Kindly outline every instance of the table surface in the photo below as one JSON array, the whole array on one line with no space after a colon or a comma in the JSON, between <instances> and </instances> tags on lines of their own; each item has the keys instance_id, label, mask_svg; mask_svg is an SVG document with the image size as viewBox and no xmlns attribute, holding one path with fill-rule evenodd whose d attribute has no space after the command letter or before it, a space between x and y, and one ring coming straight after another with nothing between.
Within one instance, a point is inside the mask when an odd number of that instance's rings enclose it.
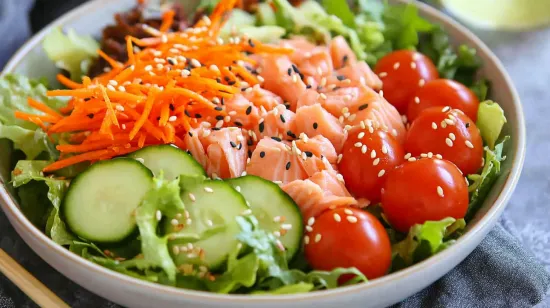
<instances>
[{"instance_id":1,"label":"table surface","mask_svg":"<svg viewBox=\"0 0 550 308\"><path fill-rule=\"evenodd\" d=\"M527 155L521 179L505 213L516 225L520 239L528 249L532 251L550 271L550 224L548 218L550 211L550 163L547 158L550 147L550 125L546 121L546 114L550 114L550 55L550 28L533 32L509 34L477 32L502 61L512 78L518 90L524 107L527 129ZM72 299L75 307L83 300L89 300L92 295L67 280L48 266L28 248L15 233L0 210L0 247L4 248L38 278L66 299ZM95 307L110 307L107 302L97 297ZM550 307L550 297L538 306L541 307ZM26 302L16 303L16 307L26 307L33 304ZM17 289L8 289L8 294L19 294ZM7 285L2 282L5 278L0 276L0 285Z\"/></svg>"}]
</instances>

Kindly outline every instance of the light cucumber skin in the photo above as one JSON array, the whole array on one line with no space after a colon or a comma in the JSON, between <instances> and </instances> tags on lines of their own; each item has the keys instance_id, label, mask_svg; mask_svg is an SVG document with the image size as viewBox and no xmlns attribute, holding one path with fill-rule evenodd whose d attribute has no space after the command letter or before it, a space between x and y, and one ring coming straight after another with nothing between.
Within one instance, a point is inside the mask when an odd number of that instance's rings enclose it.
<instances>
[{"instance_id":1,"label":"light cucumber skin","mask_svg":"<svg viewBox=\"0 0 550 308\"><path fill-rule=\"evenodd\" d=\"M261 229L274 232L279 230L280 224L273 221L274 216L285 216L286 220L285 223L292 224L292 229L287 231L287 235L281 236L280 240L287 249L287 255L288 261L292 259L300 249L303 236L303 221L301 211L291 197L281 190L277 184L259 177L247 175L247 176L226 180L234 187L239 186L241 193L249 202L253 215L258 219ZM264 206L258 204L270 204L270 213L266 213ZM262 196L262 191L267 194ZM262 218L262 214L267 216Z\"/></svg>"},{"instance_id":2,"label":"light cucumber skin","mask_svg":"<svg viewBox=\"0 0 550 308\"><path fill-rule=\"evenodd\" d=\"M117 176L118 171L113 171L109 170L109 174L98 176L98 181L94 181L91 185L86 186L87 177L93 176L97 176L95 173L109 167L130 168L136 173L130 179L126 179L121 182L123 184L129 183L128 189L132 191L131 195L135 198L136 202L127 208L129 216L140 204L145 195L153 185L153 175L150 170L146 168L136 160L128 158L116 158L111 160L97 162L73 179L60 207L60 212L69 229L75 234L82 238L98 243L109 244L118 243L127 239L137 231L137 225L132 216L126 223L127 227L112 235L105 234L99 235L99 233L104 232L106 228L97 228L100 230L91 230L95 227L87 228L86 226L90 220L97 212L97 204L92 204L92 209L86 216L86 223L75 222L81 220L80 216L84 214L80 211L73 214L72 207L81 207L82 202L81 199L83 195L91 194L90 186L109 184L109 181L104 179L111 179ZM142 179L148 179L143 182L145 187L136 187L135 175ZM98 226L104 222L103 218L101 222L96 222ZM95 195L99 196L102 194L97 191ZM112 212L105 216L112 217ZM121 221L127 218L120 218Z\"/></svg>"}]
</instances>

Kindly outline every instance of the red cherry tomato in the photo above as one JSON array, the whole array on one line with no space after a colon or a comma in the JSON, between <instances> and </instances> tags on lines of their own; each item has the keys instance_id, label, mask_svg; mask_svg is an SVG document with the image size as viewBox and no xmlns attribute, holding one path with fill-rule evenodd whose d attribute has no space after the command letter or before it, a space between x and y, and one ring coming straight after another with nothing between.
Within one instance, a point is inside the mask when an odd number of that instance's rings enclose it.
<instances>
[{"instance_id":1,"label":"red cherry tomato","mask_svg":"<svg viewBox=\"0 0 550 308\"><path fill-rule=\"evenodd\" d=\"M404 152L403 148L395 138L387 132L369 127L362 129L358 128L351 131L342 151L342 158L338 166L340 172L343 176L348 189L356 198L367 198L374 204L380 200L381 189L387 172L403 162Z\"/></svg>"},{"instance_id":2,"label":"red cherry tomato","mask_svg":"<svg viewBox=\"0 0 550 308\"><path fill-rule=\"evenodd\" d=\"M410 127L405 143L405 151L417 156L431 152L434 154L441 154L443 158L452 162L465 174L472 174L477 172L482 165L483 155L483 143L478 129L471 119L459 110L446 107L432 107L423 111Z\"/></svg>"},{"instance_id":3,"label":"red cherry tomato","mask_svg":"<svg viewBox=\"0 0 550 308\"><path fill-rule=\"evenodd\" d=\"M339 267L357 267L367 278L372 279L385 275L391 264L391 245L387 232L381 223L370 213L357 209L345 207L327 211L320 215L311 226L312 230L305 235L305 253L307 261L315 269L329 271Z\"/></svg>"},{"instance_id":4,"label":"red cherry tomato","mask_svg":"<svg viewBox=\"0 0 550 308\"><path fill-rule=\"evenodd\" d=\"M426 83L425 85L417 90L416 94L410 101L408 107L407 117L410 122L417 118L421 111L431 107L439 106L443 107L448 105L452 108L461 110L471 119L475 122L477 118L477 114L479 106L479 101L477 97L472 91L462 84L452 80L444 79L438 79Z\"/></svg>"},{"instance_id":5,"label":"red cherry tomato","mask_svg":"<svg viewBox=\"0 0 550 308\"><path fill-rule=\"evenodd\" d=\"M407 109L410 99L412 99L417 89L426 83L439 77L437 69L431 60L422 54L414 51L405 50L401 50L390 53L379 60L375 67L375 72L380 77L383 82L383 86L384 96L390 103L396 107L401 114L406 114Z\"/></svg>"},{"instance_id":6,"label":"red cherry tomato","mask_svg":"<svg viewBox=\"0 0 550 308\"><path fill-rule=\"evenodd\" d=\"M455 165L448 161L435 158L422 158L414 161L409 161L389 172L382 193L382 209L388 220L395 229L402 232L408 232L411 226L415 224L421 224L429 220L440 220L448 217L461 218L465 216L469 203L468 188L465 179Z\"/></svg>"}]
</instances>

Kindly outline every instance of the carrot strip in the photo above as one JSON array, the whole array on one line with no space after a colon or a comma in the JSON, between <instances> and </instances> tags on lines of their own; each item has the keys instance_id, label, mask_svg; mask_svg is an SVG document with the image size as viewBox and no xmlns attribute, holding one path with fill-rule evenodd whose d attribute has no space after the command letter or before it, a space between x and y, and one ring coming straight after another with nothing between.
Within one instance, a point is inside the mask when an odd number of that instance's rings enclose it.
<instances>
[{"instance_id":1,"label":"carrot strip","mask_svg":"<svg viewBox=\"0 0 550 308\"><path fill-rule=\"evenodd\" d=\"M130 37L126 37L126 45L129 62L130 63L134 64L135 62L135 57L133 49L133 45Z\"/></svg>"},{"instance_id":2,"label":"carrot strip","mask_svg":"<svg viewBox=\"0 0 550 308\"><path fill-rule=\"evenodd\" d=\"M153 104L156 98L158 92L155 90L151 91L153 92L148 98L146 102L144 110L139 119L130 133L130 140L133 140L138 132L145 123L153 106Z\"/></svg>"},{"instance_id":3,"label":"carrot strip","mask_svg":"<svg viewBox=\"0 0 550 308\"><path fill-rule=\"evenodd\" d=\"M57 80L62 84L68 88L73 89L83 88L82 87L82 85L73 81L65 76L61 74L57 74L56 77Z\"/></svg>"},{"instance_id":4,"label":"carrot strip","mask_svg":"<svg viewBox=\"0 0 550 308\"><path fill-rule=\"evenodd\" d=\"M103 97L103 98L108 109L108 114L110 118L110 120L114 125L118 127L120 126L117 118L112 104L107 94L106 90L104 86L100 85L100 89L102 93Z\"/></svg>"},{"instance_id":5,"label":"carrot strip","mask_svg":"<svg viewBox=\"0 0 550 308\"><path fill-rule=\"evenodd\" d=\"M175 13L173 10L169 10L165 12L162 17L162 23L159 29L160 32L166 32L170 29L172 25L174 20Z\"/></svg>"},{"instance_id":6,"label":"carrot strip","mask_svg":"<svg viewBox=\"0 0 550 308\"><path fill-rule=\"evenodd\" d=\"M46 92L47 96L55 97L60 96L67 96L72 97L87 98L93 95L93 91L94 90L81 88L82 89L66 90L51 90Z\"/></svg>"},{"instance_id":7,"label":"carrot strip","mask_svg":"<svg viewBox=\"0 0 550 308\"><path fill-rule=\"evenodd\" d=\"M60 160L49 165L43 169L43 172L47 173L61 169L82 162L94 160L99 158L109 153L109 150L99 150L85 153L67 158Z\"/></svg>"},{"instance_id":8,"label":"carrot strip","mask_svg":"<svg viewBox=\"0 0 550 308\"><path fill-rule=\"evenodd\" d=\"M28 97L28 105L51 116L58 119L58 120L63 118L60 114L46 105L33 99L34 98Z\"/></svg>"},{"instance_id":9,"label":"carrot strip","mask_svg":"<svg viewBox=\"0 0 550 308\"><path fill-rule=\"evenodd\" d=\"M101 56L111 67L115 68L119 68L123 65L119 62L113 59L108 55L100 49L97 50L97 51L100 57Z\"/></svg>"},{"instance_id":10,"label":"carrot strip","mask_svg":"<svg viewBox=\"0 0 550 308\"><path fill-rule=\"evenodd\" d=\"M54 123L58 121L59 119L50 115L38 115L20 112L21 111L15 111L14 115L18 119L30 121L30 119L38 119L44 122Z\"/></svg>"}]
</instances>

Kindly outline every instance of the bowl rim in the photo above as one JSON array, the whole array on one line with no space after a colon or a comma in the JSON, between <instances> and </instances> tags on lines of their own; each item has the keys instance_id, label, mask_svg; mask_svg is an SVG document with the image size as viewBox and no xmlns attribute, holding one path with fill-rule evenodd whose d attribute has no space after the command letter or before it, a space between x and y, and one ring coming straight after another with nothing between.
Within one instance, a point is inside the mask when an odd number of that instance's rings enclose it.
<instances>
[{"instance_id":1,"label":"bowl rim","mask_svg":"<svg viewBox=\"0 0 550 308\"><path fill-rule=\"evenodd\" d=\"M510 172L505 181L502 190L491 207L475 226L459 238L456 243L445 250L419 263L397 272L372 280L367 283L314 292L288 295L263 295L259 296L219 294L172 287L141 280L108 269L85 259L71 252L67 249L57 244L31 223L19 209L3 183L0 179L0 206L20 223L22 228L46 247L55 253L56 257L64 260L74 266L80 266L123 284L139 288L146 288L160 295L182 296L189 300L199 300L220 303L230 300L235 303L250 304L257 304L276 301L282 304L331 297L347 296L358 293L369 288L373 288L393 283L415 273L422 272L431 267L451 259L456 252L466 248L479 232L483 232L484 227L497 219L503 210L511 196L519 179L525 158L526 146L526 133L525 120L522 105L516 89L503 65L490 48L468 29L456 21L427 4L406 0L396 1L412 3L418 7L419 11L430 19L455 29L462 33L466 38L484 52L502 75L505 83L512 95L513 107L518 119L517 126L516 148L511 150L515 152L514 158ZM54 27L63 25L95 9L101 8L102 4L113 0L93 0L75 8L46 26L18 49L3 69L1 75L12 72L36 46L40 44L45 35Z\"/></svg>"}]
</instances>

